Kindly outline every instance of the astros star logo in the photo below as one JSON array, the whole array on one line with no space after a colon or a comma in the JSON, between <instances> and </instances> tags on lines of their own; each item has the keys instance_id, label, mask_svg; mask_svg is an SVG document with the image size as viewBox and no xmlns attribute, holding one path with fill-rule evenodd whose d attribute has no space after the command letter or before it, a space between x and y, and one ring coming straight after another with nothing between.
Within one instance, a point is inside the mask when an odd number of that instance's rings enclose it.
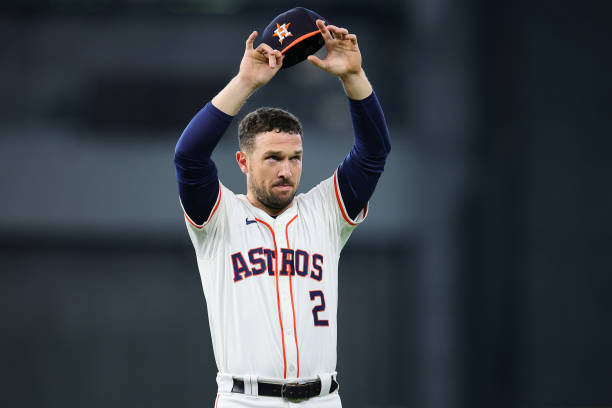
<instances>
[{"instance_id":1,"label":"astros star logo","mask_svg":"<svg viewBox=\"0 0 612 408\"><path fill-rule=\"evenodd\" d=\"M294 35L292 33L288 31L288 28L291 23L286 23L282 25L277 24L276 22L277 28L274 32L273 37L275 36L279 37L279 41L282 45L284 38Z\"/></svg>"}]
</instances>

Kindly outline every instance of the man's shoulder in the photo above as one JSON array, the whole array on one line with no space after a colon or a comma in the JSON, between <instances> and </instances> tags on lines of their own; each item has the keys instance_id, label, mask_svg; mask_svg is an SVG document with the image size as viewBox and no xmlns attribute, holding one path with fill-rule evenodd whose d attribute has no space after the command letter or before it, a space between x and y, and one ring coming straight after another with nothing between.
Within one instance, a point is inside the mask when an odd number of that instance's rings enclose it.
<instances>
[{"instance_id":1,"label":"man's shoulder","mask_svg":"<svg viewBox=\"0 0 612 408\"><path fill-rule=\"evenodd\" d=\"M329 187L333 187L334 179L334 175L322 180L312 187L307 191L296 196L296 198L300 196L307 196L319 193L323 190L329 189Z\"/></svg>"},{"instance_id":2,"label":"man's shoulder","mask_svg":"<svg viewBox=\"0 0 612 408\"><path fill-rule=\"evenodd\" d=\"M306 192L298 194L295 199L299 203L303 205L317 204L322 202L323 199L330 196L330 194L333 190L334 176L328 178L321 181Z\"/></svg>"},{"instance_id":3,"label":"man's shoulder","mask_svg":"<svg viewBox=\"0 0 612 408\"><path fill-rule=\"evenodd\" d=\"M245 194L241 193L236 193L232 190L220 182L221 189L225 199L227 200L228 204L230 203L236 206L248 206L249 204L248 200Z\"/></svg>"}]
</instances>

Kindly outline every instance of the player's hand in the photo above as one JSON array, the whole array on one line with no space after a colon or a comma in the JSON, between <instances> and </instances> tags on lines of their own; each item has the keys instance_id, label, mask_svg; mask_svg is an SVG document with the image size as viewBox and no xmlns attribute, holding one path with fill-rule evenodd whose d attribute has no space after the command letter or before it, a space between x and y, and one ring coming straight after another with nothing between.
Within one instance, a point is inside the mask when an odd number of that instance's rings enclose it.
<instances>
[{"instance_id":1,"label":"player's hand","mask_svg":"<svg viewBox=\"0 0 612 408\"><path fill-rule=\"evenodd\" d=\"M257 31L253 31L246 41L246 45L244 55L241 62L238 77L255 88L258 88L266 84L278 71L281 68L284 57L280 51L272 49L269 45L262 43L256 48L253 47L253 43L258 34Z\"/></svg>"},{"instance_id":2,"label":"player's hand","mask_svg":"<svg viewBox=\"0 0 612 408\"><path fill-rule=\"evenodd\" d=\"M311 55L307 58L312 64L333 75L342 78L352 75L360 74L362 59L358 46L356 34L350 34L346 28L340 28L333 25L326 26L322 20L318 19L316 24L324 40L327 53L326 57L322 60L315 55Z\"/></svg>"}]
</instances>

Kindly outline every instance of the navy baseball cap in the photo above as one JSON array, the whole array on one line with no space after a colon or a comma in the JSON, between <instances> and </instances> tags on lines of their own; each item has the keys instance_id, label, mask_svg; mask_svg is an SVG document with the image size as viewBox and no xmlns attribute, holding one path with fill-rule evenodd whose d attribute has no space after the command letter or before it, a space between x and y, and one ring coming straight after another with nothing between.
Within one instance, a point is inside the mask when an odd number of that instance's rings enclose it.
<instances>
[{"instance_id":1,"label":"navy baseball cap","mask_svg":"<svg viewBox=\"0 0 612 408\"><path fill-rule=\"evenodd\" d=\"M320 19L324 21L326 25L328 24L326 20L314 11L301 7L296 7L285 12L279 15L264 29L262 37L262 42L267 44L274 49L280 51L284 56L283 64L281 69L288 68L306 59L308 55L314 54L324 45L324 41L316 24L316 20Z\"/></svg>"}]
</instances>

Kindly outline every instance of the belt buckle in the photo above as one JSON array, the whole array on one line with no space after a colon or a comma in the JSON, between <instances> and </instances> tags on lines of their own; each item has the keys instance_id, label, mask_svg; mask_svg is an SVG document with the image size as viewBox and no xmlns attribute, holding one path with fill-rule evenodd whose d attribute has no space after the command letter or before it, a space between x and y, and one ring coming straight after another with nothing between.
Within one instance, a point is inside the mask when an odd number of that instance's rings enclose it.
<instances>
[{"instance_id":1,"label":"belt buckle","mask_svg":"<svg viewBox=\"0 0 612 408\"><path fill-rule=\"evenodd\" d=\"M308 392L310 388L309 384L301 384L297 382L290 383L283 383L281 386L281 397L290 400L303 400L309 398Z\"/></svg>"}]
</instances>

